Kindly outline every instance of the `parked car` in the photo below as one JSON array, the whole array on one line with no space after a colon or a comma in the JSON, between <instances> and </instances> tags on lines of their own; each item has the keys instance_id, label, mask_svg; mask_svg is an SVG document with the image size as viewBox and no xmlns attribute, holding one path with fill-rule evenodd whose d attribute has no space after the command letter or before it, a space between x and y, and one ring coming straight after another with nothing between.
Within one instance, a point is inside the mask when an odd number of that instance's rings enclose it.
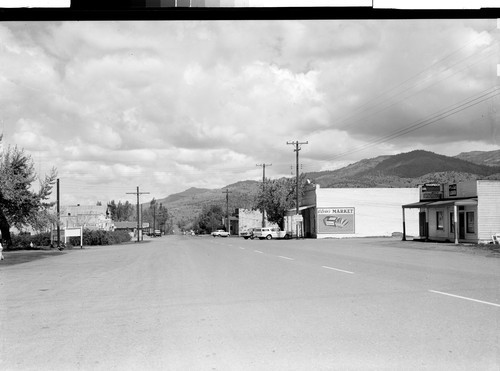
<instances>
[{"instance_id":1,"label":"parked car","mask_svg":"<svg viewBox=\"0 0 500 371\"><path fill-rule=\"evenodd\" d=\"M213 232L210 234L214 237L227 237L229 236L229 232L227 232L223 230L217 230Z\"/></svg>"},{"instance_id":2,"label":"parked car","mask_svg":"<svg viewBox=\"0 0 500 371\"><path fill-rule=\"evenodd\" d=\"M245 239L249 239L249 238L253 240L255 236L254 235L254 228L251 228L246 231L242 232L240 235Z\"/></svg>"},{"instance_id":3,"label":"parked car","mask_svg":"<svg viewBox=\"0 0 500 371\"><path fill-rule=\"evenodd\" d=\"M254 233L254 237L261 239L267 239L269 240L273 238L283 238L287 239L291 238L291 234L285 231L281 231L279 227L265 227L261 228L255 228L253 232Z\"/></svg>"},{"instance_id":4,"label":"parked car","mask_svg":"<svg viewBox=\"0 0 500 371\"><path fill-rule=\"evenodd\" d=\"M161 237L161 230L155 230L154 232L154 236L157 237Z\"/></svg>"}]
</instances>

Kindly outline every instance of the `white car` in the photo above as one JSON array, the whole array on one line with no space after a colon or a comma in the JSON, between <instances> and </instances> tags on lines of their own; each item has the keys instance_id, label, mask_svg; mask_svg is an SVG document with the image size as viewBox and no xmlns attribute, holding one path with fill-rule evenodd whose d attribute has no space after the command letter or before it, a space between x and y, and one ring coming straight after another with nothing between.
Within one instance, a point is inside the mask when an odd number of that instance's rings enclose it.
<instances>
[{"instance_id":1,"label":"white car","mask_svg":"<svg viewBox=\"0 0 500 371\"><path fill-rule=\"evenodd\" d=\"M213 232L210 234L214 237L228 237L230 235L229 232L227 232L223 230L217 230Z\"/></svg>"},{"instance_id":2,"label":"white car","mask_svg":"<svg viewBox=\"0 0 500 371\"><path fill-rule=\"evenodd\" d=\"M291 236L288 232L284 231L281 231L279 227L264 227L262 228L255 228L253 232L255 238L264 239L281 238L287 239L291 238Z\"/></svg>"}]
</instances>

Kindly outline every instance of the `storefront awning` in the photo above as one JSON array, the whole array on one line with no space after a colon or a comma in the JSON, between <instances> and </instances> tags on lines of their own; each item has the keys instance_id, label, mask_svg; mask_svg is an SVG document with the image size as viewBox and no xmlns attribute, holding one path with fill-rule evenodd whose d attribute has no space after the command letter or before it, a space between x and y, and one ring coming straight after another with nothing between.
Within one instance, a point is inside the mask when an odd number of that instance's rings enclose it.
<instances>
[{"instance_id":1,"label":"storefront awning","mask_svg":"<svg viewBox=\"0 0 500 371\"><path fill-rule=\"evenodd\" d=\"M477 199L466 199L464 200L460 200L455 202L455 205L460 206L477 206L478 204L478 203Z\"/></svg>"},{"instance_id":2,"label":"storefront awning","mask_svg":"<svg viewBox=\"0 0 500 371\"><path fill-rule=\"evenodd\" d=\"M478 203L476 198L471 198L469 199L452 200L432 201L423 201L405 205L403 205L403 208L416 208L429 207L433 208L445 206L454 206L452 205L461 206L477 206Z\"/></svg>"},{"instance_id":3,"label":"storefront awning","mask_svg":"<svg viewBox=\"0 0 500 371\"><path fill-rule=\"evenodd\" d=\"M299 208L299 212L304 210L307 209L312 208L317 206L315 205L309 205L307 206L300 206ZM296 213L296 208L291 209L287 210L286 214L289 215L295 215Z\"/></svg>"},{"instance_id":4,"label":"storefront awning","mask_svg":"<svg viewBox=\"0 0 500 371\"><path fill-rule=\"evenodd\" d=\"M420 202L419 202L408 204L401 206L404 208L420 208L425 206L433 202L427 201L422 201Z\"/></svg>"},{"instance_id":5,"label":"storefront awning","mask_svg":"<svg viewBox=\"0 0 500 371\"><path fill-rule=\"evenodd\" d=\"M439 201L433 202L427 205L427 207L432 207L432 208L436 207L447 206L477 206L478 203L476 198L469 198L471 199L451 200Z\"/></svg>"}]
</instances>

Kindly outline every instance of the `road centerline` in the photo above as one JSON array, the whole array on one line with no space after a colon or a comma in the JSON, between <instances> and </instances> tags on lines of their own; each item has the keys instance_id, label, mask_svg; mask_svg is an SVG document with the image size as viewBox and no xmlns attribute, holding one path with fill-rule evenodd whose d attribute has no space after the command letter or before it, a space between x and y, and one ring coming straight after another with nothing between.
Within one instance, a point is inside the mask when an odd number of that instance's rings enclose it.
<instances>
[{"instance_id":1,"label":"road centerline","mask_svg":"<svg viewBox=\"0 0 500 371\"><path fill-rule=\"evenodd\" d=\"M480 300L466 297L452 294L438 291L432 290L427 290L430 292L447 296L458 298L471 301L489 305L500 307L500 304L498 304L490 302Z\"/></svg>"},{"instance_id":2,"label":"road centerline","mask_svg":"<svg viewBox=\"0 0 500 371\"><path fill-rule=\"evenodd\" d=\"M354 274L354 272L349 271L335 268L327 266L322 266L322 268L328 269L341 272L349 274Z\"/></svg>"},{"instance_id":3,"label":"road centerline","mask_svg":"<svg viewBox=\"0 0 500 371\"><path fill-rule=\"evenodd\" d=\"M296 260L294 259L289 257L283 256L277 256L280 258L290 260Z\"/></svg>"}]
</instances>

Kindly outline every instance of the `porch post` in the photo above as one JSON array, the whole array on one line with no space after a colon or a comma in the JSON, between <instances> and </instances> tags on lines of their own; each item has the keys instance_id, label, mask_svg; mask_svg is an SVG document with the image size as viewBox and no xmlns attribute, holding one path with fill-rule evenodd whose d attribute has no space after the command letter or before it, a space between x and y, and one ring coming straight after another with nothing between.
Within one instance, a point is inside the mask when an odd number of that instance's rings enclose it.
<instances>
[{"instance_id":1,"label":"porch post","mask_svg":"<svg viewBox=\"0 0 500 371\"><path fill-rule=\"evenodd\" d=\"M454 206L454 229L455 243L457 246L459 242L458 237L458 232L459 234L458 227L458 207L455 203Z\"/></svg>"},{"instance_id":2,"label":"porch post","mask_svg":"<svg viewBox=\"0 0 500 371\"><path fill-rule=\"evenodd\" d=\"M402 207L403 223L403 234L402 241L406 241L406 234L405 217L405 209L406 208Z\"/></svg>"},{"instance_id":3,"label":"porch post","mask_svg":"<svg viewBox=\"0 0 500 371\"><path fill-rule=\"evenodd\" d=\"M425 233L426 241L430 240L429 239L429 208L426 208L425 217Z\"/></svg>"}]
</instances>

